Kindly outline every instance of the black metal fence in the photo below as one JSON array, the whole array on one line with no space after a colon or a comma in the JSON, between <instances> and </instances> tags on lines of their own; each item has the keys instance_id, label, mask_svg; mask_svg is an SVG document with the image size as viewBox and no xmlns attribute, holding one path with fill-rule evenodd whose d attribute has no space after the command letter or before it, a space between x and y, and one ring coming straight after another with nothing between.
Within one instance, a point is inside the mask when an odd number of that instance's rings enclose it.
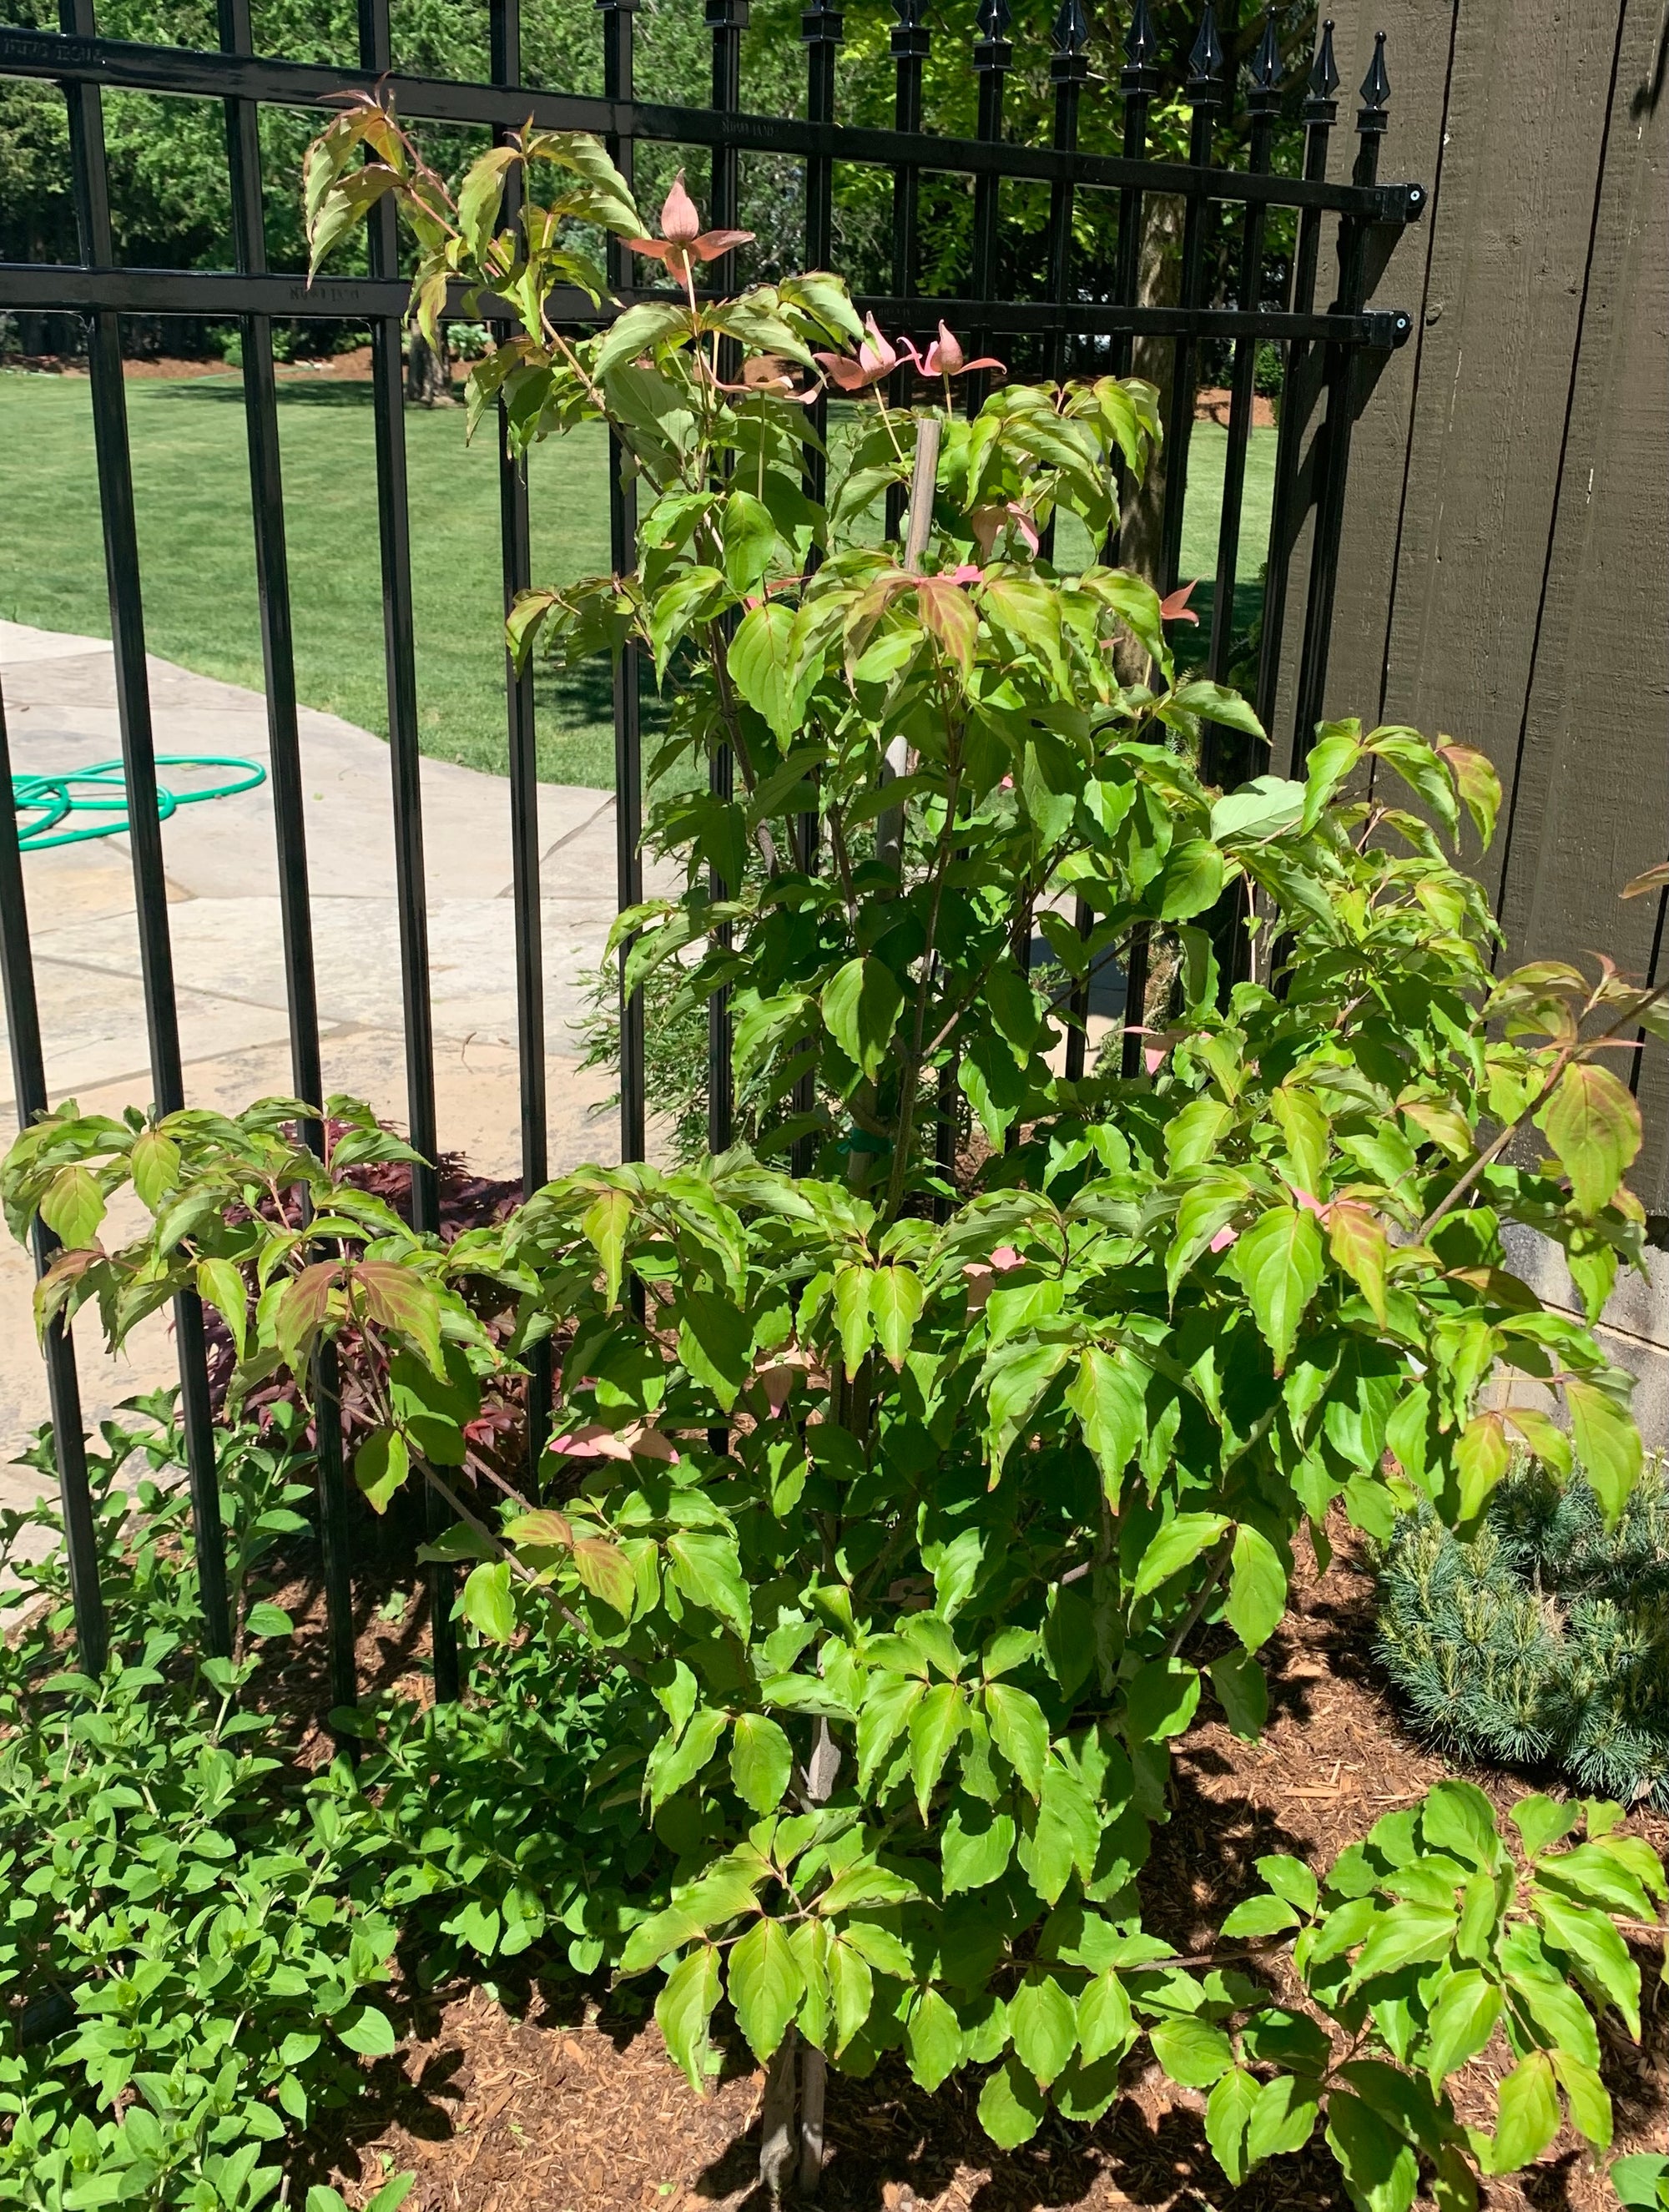
<instances>
[{"instance_id":1,"label":"black metal fence","mask_svg":"<svg viewBox=\"0 0 1669 2212\"><path fill-rule=\"evenodd\" d=\"M1192 123L1186 162L1149 159L1150 119L1163 82L1146 0L1137 0L1124 43L1121 154L1079 151L1082 103L1115 96L1092 78L1081 0L1064 0L1052 39L1053 143L1027 146L1005 136L1005 88L1015 59L1007 0L980 0L969 58L978 87L977 136L958 140L923 130L923 82L931 35L923 0L896 0L894 127L860 128L837 118L841 10L814 0L801 18L807 75L804 118L741 112L739 63L748 0L704 0L714 62L710 106L672 106L640 96L634 76L634 0L598 0L606 89L597 99L521 86L518 0L490 0L490 84L392 76L389 0L360 0L360 67L329 68L255 54L248 0L219 0L219 52L143 46L100 38L92 0L62 0L60 33L0 28L0 73L58 83L67 103L82 260L78 265L0 264L0 309L79 314L85 330L154 1102L162 1114L185 1104L156 784L119 326L125 314L239 319L295 1096L323 1099L272 336L275 317L369 324L409 1135L427 1162L438 1158L401 360L405 294L392 202L370 218L368 275L302 279L266 268L258 120L262 104L314 108L387 79L404 118L508 131L525 123L599 133L627 176L641 142L710 149L711 222L735 225L743 154L786 155L803 164L806 266L831 264L835 164L890 172L892 204L891 293L858 301L886 327L928 331L941 316L1027 346L1056 374L1085 365L1127 372L1136 337L1174 345L1157 587L1178 586L1197 370L1203 347L1229 349L1231 395L1208 665L1219 679L1229 671L1257 349L1272 343L1286 361L1255 701L1269 728L1280 697L1294 702L1276 760L1300 760L1321 702L1353 416L1371 387L1373 362L1410 334L1406 314L1363 312L1369 253L1385 252L1425 203L1422 187L1377 179L1388 91L1380 40L1363 84L1349 180L1327 173L1338 110L1331 25L1322 33L1302 101L1302 174L1275 174L1271 161L1285 88L1272 32L1251 64L1248 166L1215 165L1231 83L1211 7L1206 5L1185 83ZM106 88L216 100L224 105L236 268L229 272L118 266L113 240L101 99ZM523 1187L547 1178L547 1104L533 684L507 663L505 677ZM174 1310L208 1647L231 1649L203 1314L193 1294ZM80 1643L95 1672L106 1650L73 1347L54 1327L46 1356ZM19 846L9 810L0 834L0 956L21 1125L49 1104ZM355 1692L348 1486L328 1366L318 1376L320 1521L333 1703L351 1705ZM964 298L919 296L917 221L922 177L947 173L972 181L972 283ZM618 902L641 897L640 671L629 648L613 670ZM1049 185L1046 297L997 296L1003 186L1024 179ZM1152 195L1185 203L1179 303L1136 305L1144 203ZM527 481L502 442L502 566L505 603L531 581ZM1074 264L1074 200L1092 192L1117 198L1112 281L1089 286ZM620 1149L626 1159L643 1157L646 1115L643 1007L623 1006ZM1293 210L1297 233L1283 299L1264 303L1264 234L1271 210ZM1207 227L1239 219L1240 273L1233 307L1212 299ZM445 1569L431 1585L436 1694L458 1686ZM611 469L612 561L633 562L632 495ZM711 1073L716 1127L728 1124L728 1039L716 1021ZM1307 530L1311 541L1302 630L1287 605L1294 547ZM530 1452L541 1450L551 1404L548 1368L530 1382ZM413 1170L413 1225L438 1226L436 1172ZM1146 951L1138 943L1130 961L1126 1001L1142 1005ZM555 308L577 325L600 319L578 292ZM1288 631L1301 638L1294 677L1282 690L1282 653ZM1240 773L1222 732L1207 775ZM610 279L630 305L631 270L617 247ZM1337 270L1323 278L1323 245L1332 225ZM36 1264L46 1264L50 1236L36 1230ZM10 775L0 705L0 775Z\"/></svg>"}]
</instances>

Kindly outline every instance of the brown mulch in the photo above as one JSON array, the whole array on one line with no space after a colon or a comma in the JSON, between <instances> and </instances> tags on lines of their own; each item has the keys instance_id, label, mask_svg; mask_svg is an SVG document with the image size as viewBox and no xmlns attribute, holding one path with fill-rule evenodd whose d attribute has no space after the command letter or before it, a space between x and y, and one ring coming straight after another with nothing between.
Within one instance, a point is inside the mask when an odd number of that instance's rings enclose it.
<instances>
[{"instance_id":1,"label":"brown mulch","mask_svg":"<svg viewBox=\"0 0 1669 2212\"><path fill-rule=\"evenodd\" d=\"M1196 392L1195 416L1196 421L1209 420L1227 428L1229 421L1232 395L1229 390L1221 387L1201 387ZM1252 402L1252 427L1255 429L1265 429L1276 427L1275 403L1271 398L1262 394L1255 394Z\"/></svg>"},{"instance_id":2,"label":"brown mulch","mask_svg":"<svg viewBox=\"0 0 1669 2212\"><path fill-rule=\"evenodd\" d=\"M739 2045L704 2100L669 2063L641 1993L599 2003L581 1990L533 1984L417 2001L403 2051L377 2066L353 2114L313 2138L308 2180L335 2176L351 2205L366 2201L385 2173L416 2170L405 2212L762 2212L754 2179L762 2077ZM1214 1719L1200 1723L1177 1746L1172 1814L1142 1881L1147 1924L1188 1948L1203 1944L1230 1905L1258 1886L1254 1858L1284 1850L1320 1863L1450 1770L1409 1739L1380 1690L1371 1656L1371 1585L1345 1529L1325 1577L1301 1547L1291 1615L1269 1651L1272 1711L1262 1742L1246 1745ZM867 2082L831 2075L823 2206L838 2212L1105 2212L1119 2206L1260 2212L1347 2212L1331 2155L1316 2147L1260 2169L1239 2192L1229 2191L1204 2142L1199 2095L1172 2087L1136 2053L1121 2102L1091 2131L1050 2119L1030 2145L996 2154L978 2128L972 2088L953 2081L929 2099L893 2057ZM1669 2039L1655 1944L1637 1947L1645 1979L1643 2050L1611 2027L1601 2033L1621 2151L1662 2148L1669 2114ZM1602 2164L1567 2132L1523 2181L1487 2184L1486 2212L1602 2212L1615 2206ZM423 1607L416 1595L400 1620L364 1620L359 1644L362 1675L414 1686ZM1493 2115L1492 2083L1512 2063L1501 2045L1451 2083L1462 2118L1481 2125ZM1502 1809L1530 1786L1525 1778L1482 1771L1471 1776ZM1669 1821L1647 1814L1630 1822L1661 1850L1669 1841Z\"/></svg>"},{"instance_id":3,"label":"brown mulch","mask_svg":"<svg viewBox=\"0 0 1669 2212\"><path fill-rule=\"evenodd\" d=\"M157 356L123 359L124 381L181 380L222 375L241 378L241 371L216 358ZM366 345L328 357L312 357L275 367L279 380L313 381L367 378L370 373L371 349ZM30 372L85 379L89 374L84 359L47 356L26 357L15 365Z\"/></svg>"}]
</instances>

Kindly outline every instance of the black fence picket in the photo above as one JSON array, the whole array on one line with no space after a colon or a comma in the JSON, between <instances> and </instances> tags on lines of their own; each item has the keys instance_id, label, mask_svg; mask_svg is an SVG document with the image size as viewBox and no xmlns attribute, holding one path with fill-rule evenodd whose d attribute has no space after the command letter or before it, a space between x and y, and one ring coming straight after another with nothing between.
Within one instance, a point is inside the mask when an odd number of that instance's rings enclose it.
<instances>
[{"instance_id":1,"label":"black fence picket","mask_svg":"<svg viewBox=\"0 0 1669 2212\"><path fill-rule=\"evenodd\" d=\"M424 1160L411 1192L414 1224L439 1229L438 1161L400 337L406 304L393 206L374 210L368 275L322 276L311 285L267 267L261 213L259 113L264 105L328 110L342 95L387 83L405 120L481 127L499 139L529 120L603 137L629 179L640 142L700 149L709 156L711 222L747 227L745 155L785 155L803 165L806 254L809 266L837 259L834 179L838 164L889 172L892 179L891 292L858 298L886 331L955 324L984 352L1006 340L1057 373L1129 369L1136 337L1169 341L1174 349L1160 555L1154 581L1170 592L1179 582L1197 362L1227 342L1233 366L1208 667L1225 675L1233 652L1244 485L1260 345L1280 348L1285 365L1255 700L1269 726L1281 698L1294 549L1312 532L1292 726L1298 763L1321 705L1351 430L1374 358L1408 335L1409 319L1363 307L1369 240L1422 212L1419 185L1379 183L1378 161L1389 93L1381 37L1362 88L1356 155L1348 181L1327 175L1337 84L1330 24L1322 31L1300 117L1307 129L1302 175L1272 167L1275 123L1282 100L1272 25L1251 58L1248 166L1233 169L1216 157L1234 75L1209 3L1188 58L1185 93L1193 113L1186 161L1153 159L1152 106L1165 84L1147 0L1134 0L1116 95L1122 100L1121 152L1085 152L1082 118L1107 90L1097 85L1081 0L1064 0L1051 34L1051 143L1022 145L1008 132L1006 97L1016 60L1008 0L976 0L965 60L978 83L975 136L939 136L925 126L923 80L930 47L924 0L894 0L895 100L891 129L838 118L843 13L831 0L808 0L801 19L807 81L803 117L747 112L740 82L748 0L701 0L712 42L712 98L705 107L640 97L635 80L634 0L598 0L604 93L598 98L521 84L520 0L488 0L490 81L481 84L393 74L388 0L361 0L356 68L256 54L247 0L219 0L217 52L101 38L90 0L64 0L58 33L0 27L0 75L57 82L69 115L80 264L0 264L0 313L82 319L89 374L155 1105L167 1112L184 1101L148 684L119 331L123 316L239 319L294 1084L297 1095L323 1106L271 322L308 319L369 325L409 1130ZM220 102L225 112L235 266L231 270L149 269L119 265L109 210L101 95L107 88ZM507 762L524 1186L548 1169L545 979L533 689L506 657ZM184 1432L211 1652L231 1649L202 1315L194 1296L176 1302ZM80 1645L90 1668L106 1645L75 1366L69 1336L55 1328L46 1345ZM333 1369L317 1376L320 1512L332 1697L350 1705L355 1693L350 1502ZM0 954L21 1123L49 1099L15 827L0 831ZM613 669L618 905L643 896L640 658L626 647ZM922 295L922 182L945 174L972 187L972 264L965 296ZM1185 202L1181 294L1175 306L1137 303L1144 204L1150 195ZM1007 279L1003 187L1026 180L1049 187L1042 297ZM642 991L626 993L622 948L620 1156L644 1157L648 1127ZM501 579L506 604L532 580L527 487L500 417ZM1081 270L1072 230L1083 196L1117 198L1117 246L1107 271ZM618 569L634 561L636 501L618 441L610 441L611 558ZM1139 930L1125 949L1126 1031L1122 1065L1139 1068L1148 950ZM708 1066L716 1140L728 1134L733 1107L728 1011L715 1008ZM449 1569L429 1570L438 1695L456 1694ZM1264 299L1264 243L1272 213L1296 217L1288 297ZM1211 298L1217 225L1239 217L1236 297ZM551 1405L549 1364L535 1365L529 1389L529 1468L536 1470ZM552 312L575 328L594 326L614 311L561 294ZM1238 742L1213 733L1207 769L1238 775L1249 763ZM1332 304L1316 307L1330 222L1337 230L1337 279ZM626 305L639 270L610 241L608 279ZM941 1100L940 1156L948 1166L953 1090ZM816 866L814 817L802 829L804 865ZM730 763L714 766L714 789L727 791ZM37 1267L50 1260L50 1238L37 1240Z\"/></svg>"}]
</instances>

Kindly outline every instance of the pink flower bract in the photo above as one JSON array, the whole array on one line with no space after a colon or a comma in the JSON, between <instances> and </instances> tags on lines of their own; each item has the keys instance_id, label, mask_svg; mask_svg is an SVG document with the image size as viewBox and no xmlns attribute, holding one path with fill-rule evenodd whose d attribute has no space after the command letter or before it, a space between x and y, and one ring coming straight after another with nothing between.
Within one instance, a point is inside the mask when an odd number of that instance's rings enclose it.
<instances>
[{"instance_id":1,"label":"pink flower bract","mask_svg":"<svg viewBox=\"0 0 1669 2212\"><path fill-rule=\"evenodd\" d=\"M708 264L742 244L752 242L754 234L739 230L701 231L698 210L685 187L682 170L675 179L661 210L661 240L641 238L627 241L630 250L647 258L659 260L677 280L687 285L694 263Z\"/></svg>"}]
</instances>

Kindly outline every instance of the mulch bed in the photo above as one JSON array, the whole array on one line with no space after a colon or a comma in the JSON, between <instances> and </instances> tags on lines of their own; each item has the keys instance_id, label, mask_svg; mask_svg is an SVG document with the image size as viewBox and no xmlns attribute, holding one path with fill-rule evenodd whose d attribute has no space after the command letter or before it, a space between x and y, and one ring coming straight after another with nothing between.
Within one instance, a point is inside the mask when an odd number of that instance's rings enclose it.
<instances>
[{"instance_id":1,"label":"mulch bed","mask_svg":"<svg viewBox=\"0 0 1669 2212\"><path fill-rule=\"evenodd\" d=\"M309 2180L334 2176L350 2204L362 2204L387 2172L416 2169L408 2212L764 2212L753 2177L763 2078L740 2045L704 2100L667 2061L653 2021L594 1990L537 1984L472 1988L415 2005L403 2051L373 2069L362 2102L311 2142ZM1230 1905L1257 1886L1254 1858L1282 1850L1323 1863L1389 1809L1413 1801L1447 1770L1408 1737L1380 1689L1371 1656L1371 1583L1343 1528L1325 1577L1301 1548L1292 1614L1269 1651L1272 1713L1262 1742L1246 1745L1214 1720L1197 1725L1177 1747L1173 1814L1142 1881L1148 1924L1186 1948L1201 1946ZM893 2058L867 2082L831 2075L828 2160L819 2202L831 2212L1067 2212L1126 2205L1270 2212L1294 2205L1343 2212L1348 2203L1330 2154L1316 2148L1259 2169L1240 2192L1229 2191L1204 2142L1199 2094L1171 2088L1139 2052L1132 2054L1126 2094L1093 2131L1049 2120L1032 2143L1012 2154L995 2153L977 2126L974 2089L953 2082L928 2099ZM1605 2030L1605 2075L1617 2106L1617 2151L1664 2148L1669 2111L1669 2030L1660 1978L1660 1947L1638 1949L1645 1978L1643 2050ZM1523 2181L1487 2184L1486 2212L1600 2212L1616 2201L1587 2146L1564 2134ZM416 1597L403 1620L367 1621L359 1645L363 1678L413 1686L422 1606ZM1501 2043L1451 2084L1463 2119L1483 2124L1493 2112L1492 2083L1511 2063ZM1483 1771L1472 1776L1503 1809L1529 1786L1524 1778ZM1645 1814L1631 1823L1661 1850L1669 1841L1669 1822Z\"/></svg>"}]
</instances>

